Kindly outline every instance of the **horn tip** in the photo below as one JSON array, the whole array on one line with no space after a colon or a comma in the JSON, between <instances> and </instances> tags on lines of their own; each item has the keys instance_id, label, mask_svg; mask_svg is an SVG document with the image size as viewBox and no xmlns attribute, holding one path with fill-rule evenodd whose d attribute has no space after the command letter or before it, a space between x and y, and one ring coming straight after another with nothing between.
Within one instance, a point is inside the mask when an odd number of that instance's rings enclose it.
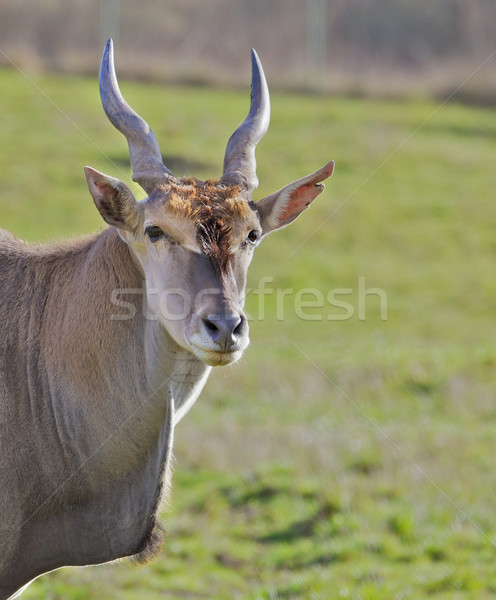
<instances>
[{"instance_id":1,"label":"horn tip","mask_svg":"<svg viewBox=\"0 0 496 600\"><path fill-rule=\"evenodd\" d=\"M264 70L260 59L256 51L253 47L251 50L252 66L252 93L256 89L261 88L261 93L268 97L268 89L265 76Z\"/></svg>"},{"instance_id":2,"label":"horn tip","mask_svg":"<svg viewBox=\"0 0 496 600\"><path fill-rule=\"evenodd\" d=\"M113 54L113 39L110 37L109 37L106 43L104 51L104 56L112 56Z\"/></svg>"},{"instance_id":3,"label":"horn tip","mask_svg":"<svg viewBox=\"0 0 496 600\"><path fill-rule=\"evenodd\" d=\"M252 67L254 68L258 67L259 71L261 68L261 61L258 54L254 48L252 48L251 51Z\"/></svg>"},{"instance_id":4,"label":"horn tip","mask_svg":"<svg viewBox=\"0 0 496 600\"><path fill-rule=\"evenodd\" d=\"M114 62L113 41L110 37L107 42L103 53L101 66L100 77L101 77L100 81L102 82L102 77L110 75L111 77L114 70L113 66Z\"/></svg>"}]
</instances>

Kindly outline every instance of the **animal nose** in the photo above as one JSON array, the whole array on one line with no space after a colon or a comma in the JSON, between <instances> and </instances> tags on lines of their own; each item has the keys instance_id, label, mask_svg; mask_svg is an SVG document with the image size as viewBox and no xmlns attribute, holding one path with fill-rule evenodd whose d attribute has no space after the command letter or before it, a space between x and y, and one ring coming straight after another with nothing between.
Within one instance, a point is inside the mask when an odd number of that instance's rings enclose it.
<instances>
[{"instance_id":1,"label":"animal nose","mask_svg":"<svg viewBox=\"0 0 496 600\"><path fill-rule=\"evenodd\" d=\"M230 350L232 346L237 344L246 331L246 318L242 315L209 315L206 317L202 318L203 325L210 338L219 345L222 350L226 351Z\"/></svg>"}]
</instances>

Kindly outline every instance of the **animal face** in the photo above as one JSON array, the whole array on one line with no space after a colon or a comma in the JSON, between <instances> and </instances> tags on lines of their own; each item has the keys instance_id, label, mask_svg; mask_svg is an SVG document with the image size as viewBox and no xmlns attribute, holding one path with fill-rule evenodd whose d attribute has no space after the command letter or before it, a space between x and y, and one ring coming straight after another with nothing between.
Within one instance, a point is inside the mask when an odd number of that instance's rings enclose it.
<instances>
[{"instance_id":1,"label":"animal face","mask_svg":"<svg viewBox=\"0 0 496 600\"><path fill-rule=\"evenodd\" d=\"M260 218L254 205L240 188L216 182L203 182L189 178L171 186L157 188L140 206L138 224L133 228L121 230L121 235L141 266L145 276L148 310L163 326L179 345L189 350L208 365L226 365L238 359L248 344L248 324L243 309L247 271L255 248L262 236Z\"/></svg>"}]
</instances>

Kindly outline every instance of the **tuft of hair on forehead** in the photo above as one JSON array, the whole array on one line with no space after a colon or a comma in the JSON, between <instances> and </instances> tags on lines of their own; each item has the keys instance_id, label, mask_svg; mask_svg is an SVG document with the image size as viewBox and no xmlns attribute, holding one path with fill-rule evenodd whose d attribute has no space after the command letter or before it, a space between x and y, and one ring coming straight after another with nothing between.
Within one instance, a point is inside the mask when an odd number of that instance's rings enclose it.
<instances>
[{"instance_id":1,"label":"tuft of hair on forehead","mask_svg":"<svg viewBox=\"0 0 496 600\"><path fill-rule=\"evenodd\" d=\"M221 273L226 272L231 248L231 233L235 222L245 220L253 210L241 187L233 185L226 185L217 180L202 181L195 178L184 178L167 186L167 210L180 217L185 218L194 224L197 232L197 240L204 253L210 260L214 268Z\"/></svg>"},{"instance_id":2,"label":"tuft of hair on forehead","mask_svg":"<svg viewBox=\"0 0 496 600\"><path fill-rule=\"evenodd\" d=\"M243 195L242 189L238 186L233 185L229 186L215 180L202 181L195 178L183 178L176 183L168 185L168 198L167 205L168 209L184 217L195 219L198 210L208 205L214 210L230 215L232 219L242 218L248 215L250 210L247 200Z\"/></svg>"}]
</instances>

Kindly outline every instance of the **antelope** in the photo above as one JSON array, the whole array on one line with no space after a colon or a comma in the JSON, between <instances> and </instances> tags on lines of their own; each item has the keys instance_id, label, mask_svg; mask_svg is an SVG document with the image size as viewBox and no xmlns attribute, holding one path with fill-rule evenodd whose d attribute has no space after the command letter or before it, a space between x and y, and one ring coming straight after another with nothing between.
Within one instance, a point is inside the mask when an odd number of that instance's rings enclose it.
<instances>
[{"instance_id":1,"label":"antelope","mask_svg":"<svg viewBox=\"0 0 496 600\"><path fill-rule=\"evenodd\" d=\"M85 171L89 192L108 227L93 235L57 244L31 245L0 229L0 599L14 598L37 576L64 566L96 565L129 556L142 563L160 552L163 530L157 516L160 499L168 493L174 428L195 403L213 366L229 365L239 359L249 342L247 318L243 311L247 271L254 252L264 236L291 223L323 191L323 182L333 173L334 162L254 203L251 195L258 185L254 148L269 128L270 108L268 88L259 57L253 49L250 113L227 142L222 176L217 180L177 179L164 164L154 133L122 97L115 74L112 39L107 42L100 69L100 95L107 118L127 139L134 180L148 195L139 202L125 183L86 166ZM129 318L115 313L120 304L116 290L140 290L144 292L125 299L137 308Z\"/></svg>"}]
</instances>

